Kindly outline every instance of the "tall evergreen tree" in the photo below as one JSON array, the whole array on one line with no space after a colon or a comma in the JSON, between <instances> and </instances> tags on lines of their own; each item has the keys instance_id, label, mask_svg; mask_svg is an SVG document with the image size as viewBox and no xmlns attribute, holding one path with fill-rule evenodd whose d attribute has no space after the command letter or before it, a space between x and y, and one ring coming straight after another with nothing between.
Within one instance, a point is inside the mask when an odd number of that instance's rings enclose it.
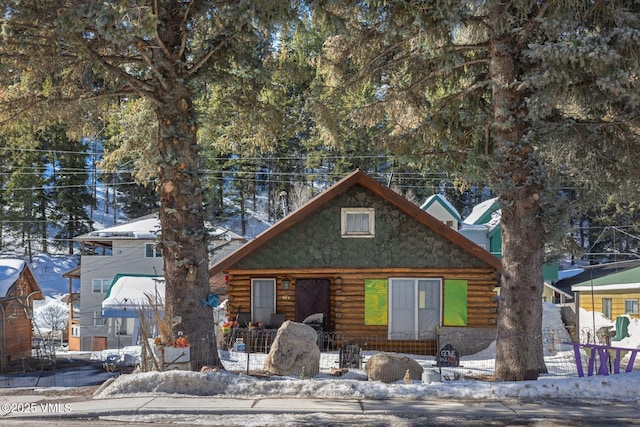
<instances>
[{"instance_id":1,"label":"tall evergreen tree","mask_svg":"<svg viewBox=\"0 0 640 427\"><path fill-rule=\"evenodd\" d=\"M3 11L3 42L0 48L4 61L12 61L12 67L3 67L0 75L2 88L9 88L18 80L23 79L28 91L2 91L4 106L20 105L22 110L31 106L46 107L61 102L70 103L116 97L144 98L151 104L157 129L152 157L158 177L164 270L167 286L166 302L183 320L182 329L190 338L193 369L206 365L221 366L215 343L210 313L200 303L209 293L208 280L207 231L204 226L204 207L196 140L198 124L194 106L195 95L209 82L221 83L231 76L250 76L255 66L254 53L270 48L268 35L270 26L289 17L296 19L298 3L275 0L263 1L213 2L161 0L150 2L143 0L124 2L118 0L77 2L69 0L35 0L25 3L19 0L0 1ZM6 116L17 111L4 108L0 112Z\"/></svg>"},{"instance_id":2,"label":"tall evergreen tree","mask_svg":"<svg viewBox=\"0 0 640 427\"><path fill-rule=\"evenodd\" d=\"M92 227L86 208L95 204L89 186L88 143L82 140L75 140L68 138L66 126L58 124L49 126L39 134L39 139L48 147L52 154L52 161L53 173L51 177L51 196L54 202L53 211L51 218L55 220L58 231L55 237L57 242L61 242L58 246L67 248L68 254L74 254L73 237L90 232Z\"/></svg>"},{"instance_id":3,"label":"tall evergreen tree","mask_svg":"<svg viewBox=\"0 0 640 427\"><path fill-rule=\"evenodd\" d=\"M6 162L4 171L6 178L3 189L3 196L6 202L2 204L3 210L3 222L7 229L12 231L24 249L25 254L31 259L33 252L33 241L40 241L42 251L47 251L48 240L47 228L49 195L45 185L47 181L47 165L49 161L45 147L37 138L34 130L25 120L16 123L4 133L3 140L7 145L3 147Z\"/></svg>"},{"instance_id":4,"label":"tall evergreen tree","mask_svg":"<svg viewBox=\"0 0 640 427\"><path fill-rule=\"evenodd\" d=\"M316 15L319 22L337 24L337 35L325 41L324 84L335 86L339 96L365 81L374 84L378 101L359 108L352 119L376 127L379 136L392 148L450 171L462 170L466 176L487 177L498 196L502 212L503 253L497 333L496 377L505 380L523 380L529 373L545 371L541 338L544 245L551 232L561 221L557 185L564 173L603 170L613 183L624 173L637 173L631 167L638 154L638 92L639 10L635 2L578 0L558 2L489 0L484 2L458 1L424 3L419 1L326 2L328 13ZM602 153L618 163L603 162Z\"/></svg>"}]
</instances>

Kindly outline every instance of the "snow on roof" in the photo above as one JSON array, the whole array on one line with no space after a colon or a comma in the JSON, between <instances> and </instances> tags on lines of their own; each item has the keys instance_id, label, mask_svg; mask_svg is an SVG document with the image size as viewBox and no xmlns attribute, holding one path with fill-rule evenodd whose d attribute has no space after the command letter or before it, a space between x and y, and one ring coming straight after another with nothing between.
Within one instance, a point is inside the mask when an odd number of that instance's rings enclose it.
<instances>
[{"instance_id":1,"label":"snow on roof","mask_svg":"<svg viewBox=\"0 0 640 427\"><path fill-rule=\"evenodd\" d=\"M492 230L500 224L501 220L501 211L499 208L498 210L491 212L491 218L486 224L489 229Z\"/></svg>"},{"instance_id":2,"label":"snow on roof","mask_svg":"<svg viewBox=\"0 0 640 427\"><path fill-rule=\"evenodd\" d=\"M6 297L9 290L18 279L21 273L26 266L26 261L19 259L0 259L0 298Z\"/></svg>"},{"instance_id":3,"label":"snow on roof","mask_svg":"<svg viewBox=\"0 0 640 427\"><path fill-rule=\"evenodd\" d=\"M475 224L461 223L460 228L460 230L470 230L487 231L489 227L485 224Z\"/></svg>"},{"instance_id":4,"label":"snow on roof","mask_svg":"<svg viewBox=\"0 0 640 427\"><path fill-rule=\"evenodd\" d=\"M450 202L444 195L439 194L435 194L426 199L426 201L419 207L423 210L427 210L428 207L437 200L450 212L452 216L456 218L459 222L462 219L458 211Z\"/></svg>"},{"instance_id":5,"label":"snow on roof","mask_svg":"<svg viewBox=\"0 0 640 427\"><path fill-rule=\"evenodd\" d=\"M463 222L469 224L474 224L484 215L491 209L493 205L497 202L498 198L489 199L477 205L473 208L471 213L465 218Z\"/></svg>"},{"instance_id":6,"label":"snow on roof","mask_svg":"<svg viewBox=\"0 0 640 427\"><path fill-rule=\"evenodd\" d=\"M160 221L157 214L153 214L133 221L99 230L93 231L79 238L103 238L128 237L138 239L153 239L157 237L160 230Z\"/></svg>"},{"instance_id":7,"label":"snow on roof","mask_svg":"<svg viewBox=\"0 0 640 427\"><path fill-rule=\"evenodd\" d=\"M84 235L76 237L77 240L91 240L102 239L106 240L119 239L139 239L152 240L159 237L161 230L161 225L158 214L151 214L126 223L90 232ZM214 227L210 232L211 236L217 239L229 241L233 240L242 239L242 237L234 233L223 227Z\"/></svg>"},{"instance_id":8,"label":"snow on roof","mask_svg":"<svg viewBox=\"0 0 640 427\"><path fill-rule=\"evenodd\" d=\"M105 317L126 317L133 318L138 317L138 313L141 308L147 310L151 309L147 295L153 299L157 299L160 305L164 301L165 291L165 279L160 276L132 275L117 275L114 279L105 298L102 303L102 315Z\"/></svg>"},{"instance_id":9,"label":"snow on roof","mask_svg":"<svg viewBox=\"0 0 640 427\"><path fill-rule=\"evenodd\" d=\"M636 283L614 284L606 285L602 285L594 286L595 290L600 291L628 290L636 290L640 289L640 283ZM572 291L590 291L591 287L588 283L583 285L575 285L571 287Z\"/></svg>"}]
</instances>

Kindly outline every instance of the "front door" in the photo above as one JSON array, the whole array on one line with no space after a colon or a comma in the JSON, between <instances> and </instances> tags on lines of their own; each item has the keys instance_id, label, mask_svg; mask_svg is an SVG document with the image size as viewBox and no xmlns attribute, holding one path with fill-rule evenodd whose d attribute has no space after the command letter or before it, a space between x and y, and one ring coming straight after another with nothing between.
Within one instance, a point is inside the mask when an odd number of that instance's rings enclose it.
<instances>
[{"instance_id":1,"label":"front door","mask_svg":"<svg viewBox=\"0 0 640 427\"><path fill-rule=\"evenodd\" d=\"M324 325L328 324L329 317L330 295L330 283L328 279L296 279L295 284L295 321L301 323L309 316L313 314L320 313L324 314Z\"/></svg>"}]
</instances>

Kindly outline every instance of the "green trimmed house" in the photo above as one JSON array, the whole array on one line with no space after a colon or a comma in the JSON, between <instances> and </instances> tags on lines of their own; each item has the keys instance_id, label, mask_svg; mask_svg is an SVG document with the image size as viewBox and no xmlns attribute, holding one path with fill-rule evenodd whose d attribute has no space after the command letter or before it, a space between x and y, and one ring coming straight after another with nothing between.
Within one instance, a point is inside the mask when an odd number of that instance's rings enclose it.
<instances>
[{"instance_id":1,"label":"green trimmed house","mask_svg":"<svg viewBox=\"0 0 640 427\"><path fill-rule=\"evenodd\" d=\"M495 256L501 259L502 257L501 210L497 198L493 198L480 203L473 208L471 213L463 221L460 228L460 233L488 251ZM551 262L543 265L543 278L545 286L543 292L543 300L547 302L560 303L564 303L572 298L569 294L553 286L552 283L558 280L558 262Z\"/></svg>"},{"instance_id":2,"label":"green trimmed house","mask_svg":"<svg viewBox=\"0 0 640 427\"><path fill-rule=\"evenodd\" d=\"M408 352L427 348L425 341L432 343L431 350L435 352L437 339L451 344L463 355L483 349L495 339L497 304L495 289L501 264L499 259L379 182L358 169L210 268L210 277L224 273L228 281L228 317L248 319L262 328L276 327L283 319L301 322L311 315L322 313L324 331L363 337L380 337L367 347L393 342L394 349Z\"/></svg>"},{"instance_id":3,"label":"green trimmed house","mask_svg":"<svg viewBox=\"0 0 640 427\"><path fill-rule=\"evenodd\" d=\"M501 210L498 203L498 198L493 198L480 203L473 208L472 211L463 221L460 232L464 235L469 235L469 238L473 238L471 234L480 229L483 236L483 242L479 242L476 238L472 239L475 241L496 257L501 258L502 254L501 215Z\"/></svg>"},{"instance_id":4,"label":"green trimmed house","mask_svg":"<svg viewBox=\"0 0 640 427\"><path fill-rule=\"evenodd\" d=\"M458 230L462 220L460 215L456 208L450 203L444 195L438 194L434 194L428 198L420 207L421 209L442 222L454 230Z\"/></svg>"}]
</instances>

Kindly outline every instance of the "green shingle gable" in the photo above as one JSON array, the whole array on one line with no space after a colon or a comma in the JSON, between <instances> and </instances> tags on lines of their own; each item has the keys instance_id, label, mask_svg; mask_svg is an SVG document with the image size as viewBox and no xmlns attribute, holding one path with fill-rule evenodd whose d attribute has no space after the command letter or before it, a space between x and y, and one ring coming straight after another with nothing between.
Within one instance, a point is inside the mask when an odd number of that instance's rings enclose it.
<instances>
[{"instance_id":1,"label":"green shingle gable","mask_svg":"<svg viewBox=\"0 0 640 427\"><path fill-rule=\"evenodd\" d=\"M234 267L240 269L285 268L440 268L486 267L486 264L421 223L409 216L403 211L366 188L358 184L328 202L311 215L275 237L265 244L239 261ZM375 207L375 238L342 238L340 231L341 211L342 207Z\"/></svg>"}]
</instances>

